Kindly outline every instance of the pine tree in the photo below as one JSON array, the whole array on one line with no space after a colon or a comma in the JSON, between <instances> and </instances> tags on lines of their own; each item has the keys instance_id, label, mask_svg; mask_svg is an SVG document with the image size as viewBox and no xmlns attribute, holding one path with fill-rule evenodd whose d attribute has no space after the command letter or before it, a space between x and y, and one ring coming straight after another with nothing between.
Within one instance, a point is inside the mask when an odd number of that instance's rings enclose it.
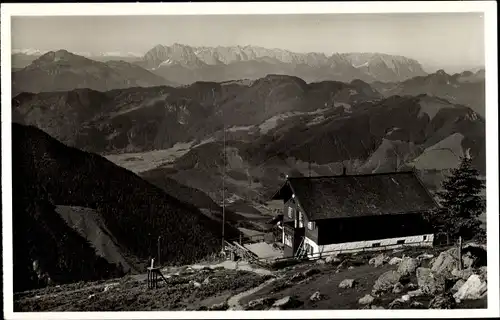
<instances>
[{"instance_id":1,"label":"pine tree","mask_svg":"<svg viewBox=\"0 0 500 320\"><path fill-rule=\"evenodd\" d=\"M443 182L442 187L443 191L437 192L443 209L433 222L453 236L461 236L466 239L479 238L484 237L484 230L480 227L481 223L477 217L484 212L486 207L484 198L481 196L481 192L485 187L484 182L479 179L479 173L472 165L470 157L463 157L459 167L452 170L451 175Z\"/></svg>"}]
</instances>

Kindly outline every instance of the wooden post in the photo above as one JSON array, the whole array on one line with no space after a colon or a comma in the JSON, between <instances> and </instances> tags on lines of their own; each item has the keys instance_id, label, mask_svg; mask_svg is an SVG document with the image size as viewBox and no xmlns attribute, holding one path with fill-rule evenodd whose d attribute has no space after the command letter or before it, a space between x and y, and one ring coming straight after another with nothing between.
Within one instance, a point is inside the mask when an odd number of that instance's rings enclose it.
<instances>
[{"instance_id":1,"label":"wooden post","mask_svg":"<svg viewBox=\"0 0 500 320\"><path fill-rule=\"evenodd\" d=\"M160 266L161 262L161 236L159 236L158 239L158 245L157 243L158 249L157 247L158 253L158 266Z\"/></svg>"},{"instance_id":2,"label":"wooden post","mask_svg":"<svg viewBox=\"0 0 500 320\"><path fill-rule=\"evenodd\" d=\"M241 246L242 244L242 234L240 231L239 238L239 242Z\"/></svg>"},{"instance_id":3,"label":"wooden post","mask_svg":"<svg viewBox=\"0 0 500 320\"><path fill-rule=\"evenodd\" d=\"M463 237L459 236L458 243L458 269L461 270L462 270L462 238Z\"/></svg>"}]
</instances>

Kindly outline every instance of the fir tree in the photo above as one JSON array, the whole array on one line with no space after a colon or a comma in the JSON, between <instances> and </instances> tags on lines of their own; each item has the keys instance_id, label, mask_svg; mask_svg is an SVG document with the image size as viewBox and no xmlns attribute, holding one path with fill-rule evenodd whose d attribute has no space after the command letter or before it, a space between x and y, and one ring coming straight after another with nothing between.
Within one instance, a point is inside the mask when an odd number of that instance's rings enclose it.
<instances>
[{"instance_id":1,"label":"fir tree","mask_svg":"<svg viewBox=\"0 0 500 320\"><path fill-rule=\"evenodd\" d=\"M484 230L480 227L481 223L477 217L484 212L486 205L481 193L485 186L483 181L479 179L479 173L472 165L470 157L463 157L459 167L452 170L451 175L442 183L442 191L438 192L439 201L443 208L435 217L434 222L442 230L444 230L453 236L461 236L466 239L479 238L484 237Z\"/></svg>"}]
</instances>

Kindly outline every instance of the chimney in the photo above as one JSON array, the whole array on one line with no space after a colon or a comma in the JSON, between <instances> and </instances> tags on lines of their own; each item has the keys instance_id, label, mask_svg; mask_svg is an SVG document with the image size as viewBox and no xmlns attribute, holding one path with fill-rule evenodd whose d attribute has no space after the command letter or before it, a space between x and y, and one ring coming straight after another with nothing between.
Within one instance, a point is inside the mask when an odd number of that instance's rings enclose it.
<instances>
[{"instance_id":1,"label":"chimney","mask_svg":"<svg viewBox=\"0 0 500 320\"><path fill-rule=\"evenodd\" d=\"M342 175L345 176L346 174L346 168L347 167L343 166L343 170Z\"/></svg>"}]
</instances>

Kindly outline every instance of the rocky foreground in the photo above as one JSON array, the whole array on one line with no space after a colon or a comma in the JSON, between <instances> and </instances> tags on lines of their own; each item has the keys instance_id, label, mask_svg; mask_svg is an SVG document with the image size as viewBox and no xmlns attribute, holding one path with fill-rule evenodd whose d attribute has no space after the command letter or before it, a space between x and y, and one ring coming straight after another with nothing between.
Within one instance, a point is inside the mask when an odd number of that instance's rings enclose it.
<instances>
[{"instance_id":1,"label":"rocky foreground","mask_svg":"<svg viewBox=\"0 0 500 320\"><path fill-rule=\"evenodd\" d=\"M392 252L335 256L313 262L300 263L265 273L246 265L244 271L241 264L223 264L226 268L215 265L202 267L195 266L164 270L168 283L161 282L158 289L147 290L144 276L129 276L121 279L91 283L81 283L55 287L14 294L15 311L122 311L175 310L179 311L200 310L274 310L297 309L428 309L487 308L487 290L486 246L468 245L463 248L462 269L458 268L458 248L440 249L425 249L396 250Z\"/></svg>"}]
</instances>

